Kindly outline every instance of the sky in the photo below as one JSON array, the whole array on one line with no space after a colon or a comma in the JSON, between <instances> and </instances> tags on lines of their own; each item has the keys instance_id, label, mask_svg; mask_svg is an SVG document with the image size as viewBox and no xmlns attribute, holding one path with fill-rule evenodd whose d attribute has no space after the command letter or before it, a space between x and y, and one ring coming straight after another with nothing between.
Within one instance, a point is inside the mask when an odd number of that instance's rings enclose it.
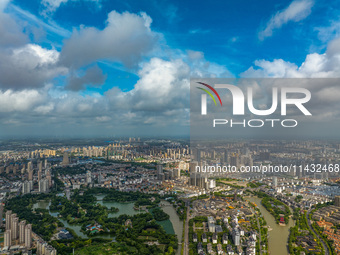
<instances>
[{"instance_id":1,"label":"sky","mask_svg":"<svg viewBox=\"0 0 340 255\"><path fill-rule=\"evenodd\" d=\"M234 1L194 1L142 0L137 1L95 0L0 0L0 137L127 136L185 136L189 135L190 113L190 78L216 78L220 77L327 78L340 76L340 1L293 0L263 1L242 0ZM339 100L340 86L324 87L315 88L315 97L329 97L329 102L335 103L326 110L325 118L339 118L340 108L334 106Z\"/></svg>"}]
</instances>

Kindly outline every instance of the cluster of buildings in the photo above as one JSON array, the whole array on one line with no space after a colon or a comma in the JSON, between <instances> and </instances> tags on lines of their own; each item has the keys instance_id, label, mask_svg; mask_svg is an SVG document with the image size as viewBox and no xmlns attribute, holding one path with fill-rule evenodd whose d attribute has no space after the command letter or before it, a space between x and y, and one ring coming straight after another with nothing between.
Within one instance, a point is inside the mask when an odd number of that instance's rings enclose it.
<instances>
[{"instance_id":1,"label":"cluster of buildings","mask_svg":"<svg viewBox=\"0 0 340 255\"><path fill-rule=\"evenodd\" d=\"M271 141L219 141L209 142L191 143L191 149L192 153L191 162L197 161L199 166L212 166L216 165L225 166L231 165L238 169L242 166L263 166L267 165L278 166L296 166L289 169L284 175L301 179L306 178L324 180L331 178L336 178L338 175L338 171L333 171L332 168L328 171L309 171L311 165L315 165L319 164L323 167L334 166L339 164L340 154L339 144L335 142L331 143L328 141ZM270 176L274 173L262 172L257 175ZM215 175L226 175L226 173L215 173ZM243 172L242 177L249 175Z\"/></svg>"},{"instance_id":2,"label":"cluster of buildings","mask_svg":"<svg viewBox=\"0 0 340 255\"><path fill-rule=\"evenodd\" d=\"M103 231L102 226L100 224L96 223L92 225L92 224L87 225L86 227L86 231L88 231L92 234L93 234Z\"/></svg>"},{"instance_id":3,"label":"cluster of buildings","mask_svg":"<svg viewBox=\"0 0 340 255\"><path fill-rule=\"evenodd\" d=\"M108 159L117 160L121 160L130 161L137 160L141 162L152 162L156 160L160 161L163 163L170 161L175 161L183 159L190 159L190 151L187 145L183 145L172 141L155 141L151 140L147 141L141 141L140 139L130 138L129 137L129 141L124 140L119 142L113 143L106 146L102 146L64 147L60 148L61 152L67 152L77 157L104 157ZM155 142L161 145L154 145ZM152 147L149 143L153 143Z\"/></svg>"},{"instance_id":4,"label":"cluster of buildings","mask_svg":"<svg viewBox=\"0 0 340 255\"><path fill-rule=\"evenodd\" d=\"M327 202L333 201L335 197L340 195L340 190L337 185L332 186L328 185L322 184L320 180L310 179L301 180L295 179L291 179L284 177L280 177L274 176L272 177L261 178L256 181L262 184L258 189L262 191L271 196L275 197L283 202L287 205L294 209L297 208L301 208L308 209L312 206L318 204L323 204ZM299 196L302 199L295 199Z\"/></svg>"},{"instance_id":5,"label":"cluster of buildings","mask_svg":"<svg viewBox=\"0 0 340 255\"><path fill-rule=\"evenodd\" d=\"M28 174L28 178L22 183L22 194L35 193L48 193L53 184L52 180L51 169L50 170L48 163L47 165L47 160L45 160L44 168L42 162L43 161L38 161L37 164L37 168L35 169L34 170L32 162L28 162L27 167ZM38 185L38 189L34 191L34 184L37 183ZM36 173L34 176L34 172Z\"/></svg>"},{"instance_id":6,"label":"cluster of buildings","mask_svg":"<svg viewBox=\"0 0 340 255\"><path fill-rule=\"evenodd\" d=\"M67 230L65 229L61 229L57 234L57 238L60 239L69 239L73 238L72 234Z\"/></svg>"},{"instance_id":7,"label":"cluster of buildings","mask_svg":"<svg viewBox=\"0 0 340 255\"><path fill-rule=\"evenodd\" d=\"M227 215L221 219L221 225L217 224L215 217L211 216L207 217L208 221L202 223L203 227L197 227L194 222L194 230L192 241L197 244L197 248L198 254L217 254L226 255L224 254L255 255L256 253L256 247L257 237L258 233L248 227L242 225L249 225L247 218L241 217L238 216L236 210L235 213L230 217ZM197 231L203 230L200 238L198 238ZM207 232L213 233L211 237L208 237ZM205 250L203 245L206 245L207 249Z\"/></svg>"},{"instance_id":8,"label":"cluster of buildings","mask_svg":"<svg viewBox=\"0 0 340 255\"><path fill-rule=\"evenodd\" d=\"M22 251L32 248L32 224L26 224L25 220L20 221L16 214L11 211L7 211L5 217L5 225L4 242L4 246L1 252L7 252L23 250Z\"/></svg>"},{"instance_id":9,"label":"cluster of buildings","mask_svg":"<svg viewBox=\"0 0 340 255\"><path fill-rule=\"evenodd\" d=\"M163 167L163 165L157 165L156 170L157 168L157 179L160 181L173 180L179 178L180 178L181 174L181 170L178 166L178 168L164 170Z\"/></svg>"},{"instance_id":10,"label":"cluster of buildings","mask_svg":"<svg viewBox=\"0 0 340 255\"><path fill-rule=\"evenodd\" d=\"M321 224L318 222L317 222L319 226L324 228L323 233L323 234L327 236L327 239L333 241L333 246L336 253L336 254L340 254L340 234L333 230L335 229L331 228L333 227L333 224L332 223L322 222Z\"/></svg>"},{"instance_id":11,"label":"cluster of buildings","mask_svg":"<svg viewBox=\"0 0 340 255\"><path fill-rule=\"evenodd\" d=\"M83 173L77 174L64 174L59 176L59 178L64 184L67 189L78 189L82 186L114 188L121 191L140 191L149 193L158 192L162 187L162 181L157 180L157 175L155 170L142 167L134 166L127 164L122 164L112 163L93 167L93 163L87 163L75 166L82 170Z\"/></svg>"},{"instance_id":12,"label":"cluster of buildings","mask_svg":"<svg viewBox=\"0 0 340 255\"><path fill-rule=\"evenodd\" d=\"M338 206L329 206L318 209L313 215L313 219L316 220L321 221L319 220L324 220L333 224L338 225L340 222L340 207Z\"/></svg>"},{"instance_id":13,"label":"cluster of buildings","mask_svg":"<svg viewBox=\"0 0 340 255\"><path fill-rule=\"evenodd\" d=\"M37 241L36 244L37 251L36 252L37 255L57 255L57 252L55 248L54 248L46 242L43 240L41 239Z\"/></svg>"},{"instance_id":14,"label":"cluster of buildings","mask_svg":"<svg viewBox=\"0 0 340 255\"><path fill-rule=\"evenodd\" d=\"M295 244L299 247L303 248L306 251L312 254L317 254L321 252L321 251L317 242L314 236L310 234L306 234L309 232L307 230L305 235L302 235L298 236L297 235Z\"/></svg>"}]
</instances>

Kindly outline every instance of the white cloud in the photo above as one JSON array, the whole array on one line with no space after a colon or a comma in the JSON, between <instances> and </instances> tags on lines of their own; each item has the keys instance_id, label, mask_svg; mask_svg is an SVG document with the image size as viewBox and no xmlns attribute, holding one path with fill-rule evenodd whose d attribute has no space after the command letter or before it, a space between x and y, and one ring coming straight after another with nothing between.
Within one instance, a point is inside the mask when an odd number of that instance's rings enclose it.
<instances>
[{"instance_id":1,"label":"white cloud","mask_svg":"<svg viewBox=\"0 0 340 255\"><path fill-rule=\"evenodd\" d=\"M340 20L333 20L329 26L325 27L316 27L315 30L318 31L318 37L322 42L326 42L331 40L332 39L339 37L340 33Z\"/></svg>"},{"instance_id":2,"label":"white cloud","mask_svg":"<svg viewBox=\"0 0 340 255\"><path fill-rule=\"evenodd\" d=\"M45 105L41 105L35 108L34 111L40 114L47 114L51 112L54 108L54 104L53 103L49 103Z\"/></svg>"},{"instance_id":3,"label":"white cloud","mask_svg":"<svg viewBox=\"0 0 340 255\"><path fill-rule=\"evenodd\" d=\"M271 77L276 78L280 77L285 78L323 78L340 77L340 38L332 40L328 45L326 53L323 54L313 53L307 55L304 62L299 66L293 63L291 63L282 59L276 59L272 61L268 61L263 59L255 61L255 68L251 67L247 70L239 75L242 77Z\"/></svg>"},{"instance_id":4,"label":"white cloud","mask_svg":"<svg viewBox=\"0 0 340 255\"><path fill-rule=\"evenodd\" d=\"M152 21L151 18L144 13L138 15L127 12L121 14L115 11L109 13L107 21L107 26L102 30L92 27L82 27L78 30L74 30L72 35L69 39L65 41L61 54L61 63L67 66L79 67L100 60L108 60L121 62L129 66L133 66L147 53L154 47L157 40L157 34L151 31L150 26Z\"/></svg>"},{"instance_id":5,"label":"white cloud","mask_svg":"<svg viewBox=\"0 0 340 255\"><path fill-rule=\"evenodd\" d=\"M25 90L14 92L16 91L9 90L5 90L7 91L0 91L0 112L26 112L31 110L33 106L34 106L45 101L45 99L44 95L40 92L36 90Z\"/></svg>"},{"instance_id":6,"label":"white cloud","mask_svg":"<svg viewBox=\"0 0 340 255\"><path fill-rule=\"evenodd\" d=\"M276 59L272 61L262 60L255 61L255 66L251 67L240 75L241 77L258 78L272 77L277 78L321 78L319 79L313 79L308 82L308 88L312 95L312 99L309 105L309 110L312 112L314 121L332 121L339 120L340 116L340 109L338 106L340 91L340 87L338 83L338 79L321 79L324 78L340 78L340 38L332 40L328 45L326 53L322 54L314 53L307 55L304 62L299 66L293 63L288 62L282 59ZM299 82L299 86L304 87L302 83L309 80L300 80L295 80L295 82ZM290 80L292 82L287 82L286 86L297 86ZM271 89L271 87L266 89Z\"/></svg>"},{"instance_id":7,"label":"white cloud","mask_svg":"<svg viewBox=\"0 0 340 255\"><path fill-rule=\"evenodd\" d=\"M4 12L3 11L6 7L8 4L10 0L1 0L0 3L0 12Z\"/></svg>"},{"instance_id":8,"label":"white cloud","mask_svg":"<svg viewBox=\"0 0 340 255\"><path fill-rule=\"evenodd\" d=\"M288 7L283 10L277 12L267 23L266 27L262 30L259 32L258 36L260 40L264 40L267 36L268 37L272 36L274 30L281 28L281 27L289 22L297 22L302 20L309 16L309 15L314 4L313 0L294 0Z\"/></svg>"},{"instance_id":9,"label":"white cloud","mask_svg":"<svg viewBox=\"0 0 340 255\"><path fill-rule=\"evenodd\" d=\"M1 0L0 3L0 47L9 47L18 46L22 45L28 41L28 39L26 35L22 32L22 29L10 15L4 12L4 10L7 6L9 2L9 1L5 0Z\"/></svg>"},{"instance_id":10,"label":"white cloud","mask_svg":"<svg viewBox=\"0 0 340 255\"><path fill-rule=\"evenodd\" d=\"M107 122L111 120L112 119L108 116L98 116L100 117L96 117L96 121L103 122Z\"/></svg>"},{"instance_id":11,"label":"white cloud","mask_svg":"<svg viewBox=\"0 0 340 255\"><path fill-rule=\"evenodd\" d=\"M42 15L47 16L54 13L62 4L66 4L68 2L72 1L76 2L77 1L81 1L94 2L98 7L102 7L101 6L100 4L101 0L42 0L41 3L44 7L44 8L41 13Z\"/></svg>"},{"instance_id":12,"label":"white cloud","mask_svg":"<svg viewBox=\"0 0 340 255\"><path fill-rule=\"evenodd\" d=\"M32 44L28 44L22 47L9 50L0 50L0 88L20 89L27 88L44 87L47 81L59 75L64 75L68 72L67 68L56 65L59 58L59 52L53 49L49 50L45 49L38 45Z\"/></svg>"},{"instance_id":13,"label":"white cloud","mask_svg":"<svg viewBox=\"0 0 340 255\"><path fill-rule=\"evenodd\" d=\"M45 9L43 13L45 14L54 12L59 8L62 3L65 3L69 1L67 0L42 0L41 4L45 7Z\"/></svg>"},{"instance_id":14,"label":"white cloud","mask_svg":"<svg viewBox=\"0 0 340 255\"><path fill-rule=\"evenodd\" d=\"M52 20L48 20L48 22L46 22L27 11L24 10L17 6L13 4L9 4L10 10L10 11L14 13L15 16L19 17L19 18L23 23L30 24L30 25L25 27L25 29L31 29L35 28L38 29L42 29L49 33L55 34L62 37L68 37L71 35L71 31L68 30L60 26L55 22Z\"/></svg>"},{"instance_id":15,"label":"white cloud","mask_svg":"<svg viewBox=\"0 0 340 255\"><path fill-rule=\"evenodd\" d=\"M0 7L0 88L4 91L8 89L13 91L31 88L42 88L53 78L60 75L64 75L68 72L67 68L58 65L59 56L59 52L54 49L46 49L37 44L29 43L29 37L23 32L27 26L18 21L9 14L3 12L5 7L8 6L12 10L13 5L8 5L8 1L2 1Z\"/></svg>"}]
</instances>

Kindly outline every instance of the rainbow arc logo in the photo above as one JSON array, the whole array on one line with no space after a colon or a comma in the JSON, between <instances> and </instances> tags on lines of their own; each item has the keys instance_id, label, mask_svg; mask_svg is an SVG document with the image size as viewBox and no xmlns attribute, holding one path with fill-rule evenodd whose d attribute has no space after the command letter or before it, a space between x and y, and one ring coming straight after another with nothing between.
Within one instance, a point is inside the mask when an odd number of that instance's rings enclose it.
<instances>
[{"instance_id":1,"label":"rainbow arc logo","mask_svg":"<svg viewBox=\"0 0 340 255\"><path fill-rule=\"evenodd\" d=\"M200 82L196 82L210 89L217 97L218 98L221 105L222 107L222 102L220 97L216 90L211 86L205 83ZM207 93L213 100L215 104L216 106L217 104L217 103L212 93L208 90L204 88L198 87L197 88Z\"/></svg>"}]
</instances>

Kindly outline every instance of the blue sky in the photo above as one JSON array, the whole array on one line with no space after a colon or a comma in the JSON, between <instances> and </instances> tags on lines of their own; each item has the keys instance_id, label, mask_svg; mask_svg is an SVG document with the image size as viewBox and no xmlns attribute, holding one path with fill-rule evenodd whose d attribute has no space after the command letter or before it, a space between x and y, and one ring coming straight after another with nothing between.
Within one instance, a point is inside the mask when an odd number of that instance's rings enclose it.
<instances>
[{"instance_id":1,"label":"blue sky","mask_svg":"<svg viewBox=\"0 0 340 255\"><path fill-rule=\"evenodd\" d=\"M313 1L310 15L298 22L290 21L274 31L273 35L263 40L259 40L258 35L261 30L275 13L286 8L292 1L228 1L96 1L70 1L63 3L53 12L46 17L41 15L46 8L39 0L27 1L11 1L11 4L34 15L40 20L49 24L55 24L69 31L82 25L104 29L108 13L114 10L120 13L124 12L137 13L144 12L152 18L152 29L162 34L168 46L175 49L186 50L202 51L208 60L226 66L233 75L237 76L251 66L256 59L274 60L284 57L286 61L301 64L308 53L317 52L322 54L325 50L325 43L318 38L317 27L329 27L331 19L338 20L340 6L339 1L332 1L331 7L327 1ZM63 40L68 36L48 36L41 38L38 43L46 46L61 49ZM13 10L14 15L18 14ZM111 67L108 71L112 71Z\"/></svg>"},{"instance_id":2,"label":"blue sky","mask_svg":"<svg viewBox=\"0 0 340 255\"><path fill-rule=\"evenodd\" d=\"M95 135L99 128L103 135L187 135L189 118L189 77L338 77L337 57L340 52L337 41L340 30L340 0L331 2L310 0L279 1L136 1L76 0L0 0L0 37L0 77L2 108L0 112L1 130L4 136L27 135L49 135L53 133L59 135ZM319 93L327 93L320 88Z\"/></svg>"}]
</instances>

